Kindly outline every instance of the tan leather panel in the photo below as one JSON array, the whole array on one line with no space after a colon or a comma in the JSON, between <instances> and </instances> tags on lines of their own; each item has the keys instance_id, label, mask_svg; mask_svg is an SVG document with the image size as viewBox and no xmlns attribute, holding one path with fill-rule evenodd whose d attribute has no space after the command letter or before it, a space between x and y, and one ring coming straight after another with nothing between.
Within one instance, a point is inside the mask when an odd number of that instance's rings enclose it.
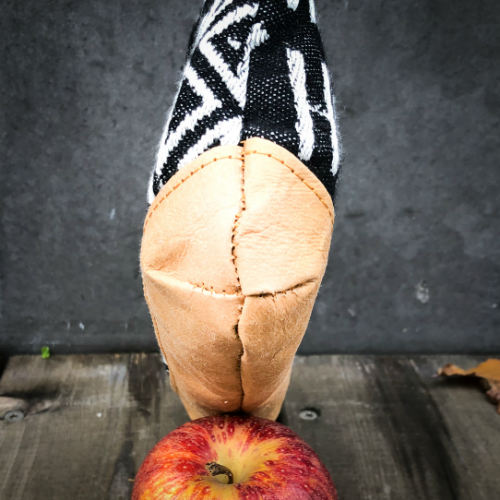
<instances>
[{"instance_id":1,"label":"tan leather panel","mask_svg":"<svg viewBox=\"0 0 500 500\"><path fill-rule=\"evenodd\" d=\"M233 411L239 409L241 402L241 381L239 369L239 357L241 353L241 343L236 336L235 331L244 297L236 295L216 295L211 292L193 288L190 284L176 280L161 271L147 270L142 274L149 307L153 312L155 327L159 344L166 358L173 380L173 387L183 399L184 404L196 405L216 412ZM188 411L191 418L195 418L192 411Z\"/></svg>"},{"instance_id":2,"label":"tan leather panel","mask_svg":"<svg viewBox=\"0 0 500 500\"><path fill-rule=\"evenodd\" d=\"M268 412L278 415L284 397L282 384L283 379L291 367L293 359L307 327L319 287L319 281L311 281L285 292L267 295L247 297L239 324L239 335L243 345L243 355L241 361L241 371L243 386L243 410L249 413L254 413L265 404Z\"/></svg>"},{"instance_id":3,"label":"tan leather panel","mask_svg":"<svg viewBox=\"0 0 500 500\"><path fill-rule=\"evenodd\" d=\"M231 236L235 215L240 210L241 192L241 149L237 146L223 146L211 150L203 154L190 164L180 169L159 192L149 209L146 217L141 259L147 268L162 270L180 280L195 284L212 286L217 290L236 291L238 285L234 266L229 257L231 253Z\"/></svg>"},{"instance_id":4,"label":"tan leather panel","mask_svg":"<svg viewBox=\"0 0 500 500\"><path fill-rule=\"evenodd\" d=\"M253 138L244 142L245 166L245 182L244 187L246 206L240 222L237 239L238 271L243 293L247 295L284 290L308 280L321 279L324 273L330 245L333 222L333 207L330 195L316 176L293 155L283 148L263 139Z\"/></svg>"},{"instance_id":5,"label":"tan leather panel","mask_svg":"<svg viewBox=\"0 0 500 500\"><path fill-rule=\"evenodd\" d=\"M312 172L288 151L264 139L254 138L245 141L243 146L219 147L209 150L169 179L148 210L141 247L141 266L145 295L152 317L159 345L170 367L171 383L192 419L206 415L242 409L252 414L276 419L287 390L293 357L306 329L327 261L333 222L333 206L328 192Z\"/></svg>"},{"instance_id":6,"label":"tan leather panel","mask_svg":"<svg viewBox=\"0 0 500 500\"><path fill-rule=\"evenodd\" d=\"M250 414L264 418L267 418L275 421L279 414L289 386L292 370L292 363L290 363L290 367L285 371L280 374L279 379L280 381L275 391L266 399L261 401L258 406L246 411Z\"/></svg>"}]
</instances>

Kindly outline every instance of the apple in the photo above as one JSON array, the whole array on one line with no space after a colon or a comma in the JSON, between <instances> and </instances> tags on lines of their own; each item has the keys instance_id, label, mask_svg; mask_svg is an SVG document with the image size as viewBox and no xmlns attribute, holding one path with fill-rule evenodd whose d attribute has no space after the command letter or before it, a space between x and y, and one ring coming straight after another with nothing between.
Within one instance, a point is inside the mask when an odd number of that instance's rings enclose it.
<instances>
[{"instance_id":1,"label":"apple","mask_svg":"<svg viewBox=\"0 0 500 500\"><path fill-rule=\"evenodd\" d=\"M327 470L311 447L289 428L277 422L253 416L226 414L201 418L186 423L164 437L148 454L137 473L132 494L132 500L192 499L221 500L238 499L265 500L337 499L336 490Z\"/></svg>"}]
</instances>

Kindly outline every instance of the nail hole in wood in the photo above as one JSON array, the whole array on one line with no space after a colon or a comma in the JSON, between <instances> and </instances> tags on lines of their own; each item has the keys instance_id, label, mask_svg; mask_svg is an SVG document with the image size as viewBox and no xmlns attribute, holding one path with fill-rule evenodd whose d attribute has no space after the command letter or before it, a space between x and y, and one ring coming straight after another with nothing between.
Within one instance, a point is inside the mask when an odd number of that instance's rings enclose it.
<instances>
[{"instance_id":1,"label":"nail hole in wood","mask_svg":"<svg viewBox=\"0 0 500 500\"><path fill-rule=\"evenodd\" d=\"M318 409L312 408L305 408L299 411L299 417L303 420L310 421L318 419L320 415L320 411Z\"/></svg>"},{"instance_id":2,"label":"nail hole in wood","mask_svg":"<svg viewBox=\"0 0 500 500\"><path fill-rule=\"evenodd\" d=\"M20 421L24 419L24 412L21 410L12 410L5 413L4 418L6 421L11 422Z\"/></svg>"}]
</instances>

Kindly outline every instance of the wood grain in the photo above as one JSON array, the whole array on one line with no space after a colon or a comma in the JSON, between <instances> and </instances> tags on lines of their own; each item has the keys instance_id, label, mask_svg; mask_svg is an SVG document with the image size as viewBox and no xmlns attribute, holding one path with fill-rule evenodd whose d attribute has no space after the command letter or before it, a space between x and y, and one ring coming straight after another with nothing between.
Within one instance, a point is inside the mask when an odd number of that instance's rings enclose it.
<instances>
[{"instance_id":1,"label":"wood grain","mask_svg":"<svg viewBox=\"0 0 500 500\"><path fill-rule=\"evenodd\" d=\"M476 381L453 381L433 378L437 368L449 361L465 367L473 366L484 358L463 356L416 356L412 357L378 356L310 356L296 359L291 386L285 405L285 421L314 447L331 473L337 485L341 499L479 500L496 498L500 491L500 418ZM315 420L302 420L299 416L301 408L317 408L321 416Z\"/></svg>"},{"instance_id":2,"label":"wood grain","mask_svg":"<svg viewBox=\"0 0 500 500\"><path fill-rule=\"evenodd\" d=\"M167 377L158 355L134 354L111 355L82 355L54 356L47 360L33 356L17 356L10 359L0 383L0 394L34 402L47 399L53 403L41 413L28 413L22 421L0 423L0 499L129 499L136 470L149 449L163 436L185 421L187 417L181 405L170 389Z\"/></svg>"},{"instance_id":3,"label":"wood grain","mask_svg":"<svg viewBox=\"0 0 500 500\"><path fill-rule=\"evenodd\" d=\"M485 358L462 356L324 356L297 357L281 419L313 446L332 474L342 500L360 499L477 500L495 498L500 490L500 419L477 382L465 380L457 381L432 378L438 367L449 361L469 368ZM44 361L40 356L17 356L10 358L0 381L0 498L12 500L49 499L93 500L129 498L135 473L149 450L158 440L188 418L177 397L172 391L159 356L155 354L56 355ZM21 412L12 418L12 411Z\"/></svg>"}]
</instances>

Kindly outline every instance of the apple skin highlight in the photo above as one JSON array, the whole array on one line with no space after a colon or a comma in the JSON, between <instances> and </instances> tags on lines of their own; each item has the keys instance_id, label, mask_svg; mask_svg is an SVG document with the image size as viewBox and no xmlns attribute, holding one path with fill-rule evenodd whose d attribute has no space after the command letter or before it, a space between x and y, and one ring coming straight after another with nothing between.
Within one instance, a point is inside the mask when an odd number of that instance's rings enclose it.
<instances>
[{"instance_id":1,"label":"apple skin highlight","mask_svg":"<svg viewBox=\"0 0 500 500\"><path fill-rule=\"evenodd\" d=\"M312 448L287 427L277 422L257 417L240 415L221 415L205 417L186 423L170 433L157 443L144 460L135 478L132 500L188 499L199 500L228 500L235 499L258 500L299 500L304 499L337 500L336 490L328 472ZM228 476L223 474L212 476L207 465L214 462L231 471L234 483L228 484Z\"/></svg>"}]
</instances>

